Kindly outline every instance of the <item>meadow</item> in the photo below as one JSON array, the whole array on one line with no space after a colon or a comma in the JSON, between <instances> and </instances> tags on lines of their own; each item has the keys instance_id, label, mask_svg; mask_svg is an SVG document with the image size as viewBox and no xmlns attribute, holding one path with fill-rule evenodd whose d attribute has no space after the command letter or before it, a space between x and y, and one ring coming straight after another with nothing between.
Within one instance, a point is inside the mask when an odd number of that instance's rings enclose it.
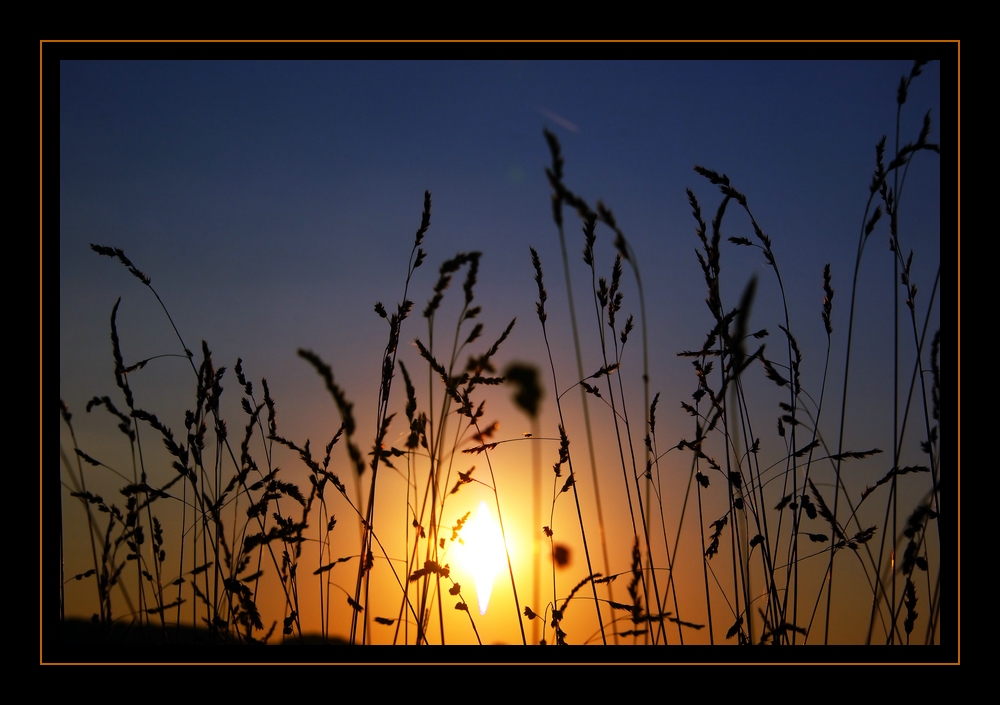
<instances>
[{"instance_id":1,"label":"meadow","mask_svg":"<svg viewBox=\"0 0 1000 705\"><path fill-rule=\"evenodd\" d=\"M892 130L872 143L866 202L858 202L853 271L811 271L812 290L784 289L795 263L783 260L783 242L755 217L753 188L698 164L689 191L691 262L702 288L674 292L703 323L703 336L665 349L649 323L659 302L645 294L662 267L630 239L623 214L577 195L572 156L548 129L538 140L547 152L552 224L562 258L545 260L534 247L522 253L536 304L512 320L497 318L477 287L491 266L471 238L466 251L442 252L434 240L437 210L430 190L413 203L413 234L381 257L385 295L364 314L381 319L383 342L364 354L381 371L360 416L354 373L322 351L299 346L296 356L326 400L323 437L309 437L282 422L286 409L303 402L271 386L249 350L238 360L218 360L211 340L191 340L157 290L157 262L138 261L109 242L92 243L93 277L127 271L135 290L108 310L111 378L93 381L96 395L81 409L61 403L61 506L43 508L61 517L61 566L58 619L88 618L94 643L426 645L937 645L955 626L942 623L958 600L945 569L958 544L946 514L956 508L957 466L942 455L942 435L956 430L943 409L956 390L942 389L940 252L911 251L906 226L907 175L941 168L933 113L906 101L925 64L916 62L887 100L927 116L915 135ZM139 360L128 354L135 331L119 323L132 295L155 301L158 327L174 338L170 347ZM659 392L654 361L669 355L688 364L687 397L668 399ZM852 420L884 388L892 433L878 437ZM875 332L857 322L874 306L892 310L895 325ZM889 296L870 301L868 261L879 259ZM872 385L870 356L892 349L892 363ZM101 442L75 430L84 414L107 429ZM185 397L184 410L157 411L166 397ZM686 426L663 423L667 407L681 410ZM509 349L514 331L533 340L531 347ZM804 300L813 313L796 317Z\"/></svg>"}]
</instances>

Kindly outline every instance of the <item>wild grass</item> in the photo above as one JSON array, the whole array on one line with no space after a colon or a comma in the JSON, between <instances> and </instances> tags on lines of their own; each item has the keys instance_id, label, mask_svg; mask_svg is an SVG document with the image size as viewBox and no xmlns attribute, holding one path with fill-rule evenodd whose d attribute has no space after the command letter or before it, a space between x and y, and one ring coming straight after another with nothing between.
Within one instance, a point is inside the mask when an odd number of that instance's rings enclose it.
<instances>
[{"instance_id":1,"label":"wild grass","mask_svg":"<svg viewBox=\"0 0 1000 705\"><path fill-rule=\"evenodd\" d=\"M221 411L226 374L204 341L197 354L188 347L147 275L120 249L93 244L95 254L116 260L155 296L177 338L178 351L138 361L125 360L117 323L120 299L109 314L116 396L93 397L85 411L109 413L131 460L127 471L105 461L78 440L67 403L60 408L70 447L62 450L62 481L69 499L83 507L81 527L63 507L63 533L86 533L87 555L63 556L73 575L61 576L61 605L69 591L91 590L99 639L120 640L122 626L161 642L262 643L300 641L312 633L322 642L428 644L515 642L523 644L826 644L837 640L837 621L861 625L861 644L939 644L943 606L955 598L942 583L942 472L939 428L942 394L936 313L941 273L919 289L911 274L915 253L907 250L899 216L910 165L938 152L929 112L914 141L877 142L868 198L861 212L854 272L817 271L815 292L786 292L781 248L756 220L751 199L724 174L698 165L694 171L720 194L709 222L696 189L687 190L707 310L704 339L678 342L676 354L691 363L693 393L679 402L691 420L681 439L658 436L650 366L649 324L637 253L609 206L591 206L567 185L560 142L546 130L554 223L559 237L575 361L560 360L550 345L548 296L544 263L534 248L525 253L539 291L533 324L547 349L547 360L500 363L516 321L494 325L475 295L482 254L463 251L444 261L417 321L413 274L428 260L424 240L431 228L431 194L426 192L398 305L373 307L387 328L373 425L359 423L347 391L319 352L298 350L330 395L339 420L317 445L278 425L277 405L265 378L256 386L237 359L233 369L243 415L231 431ZM864 305L858 282L874 233L887 234L893 259L896 323L882 344L894 350L894 431L883 447L854 447L847 426L855 401L855 311ZM471 515L455 503L473 487L481 488L502 534L504 573L497 581L511 591L502 634L485 633L478 624L472 585L457 583L451 564L467 538ZM193 399L173 428L142 405L129 382L168 355L188 359ZM531 433L503 437L488 412L489 390L503 386L531 421ZM515 488L495 471L499 456L514 442L532 445L532 480ZM567 233L582 233L584 277L589 277L588 301L574 302ZM754 249L771 282L723 268L730 248ZM529 562L514 561L511 517L530 503ZM806 369L799 341L820 328L827 352L818 369ZM817 298L815 320L794 321L787 302L792 295ZM776 312L753 311L758 291L775 286L783 306ZM96 473L120 479L118 495L105 497L92 491ZM900 113L923 64L917 61L896 92ZM614 262L600 262L594 246L605 230L614 242ZM640 316L625 315L625 278L634 278ZM858 495L843 479L849 467L875 479ZM543 429L539 407L550 392L559 422ZM743 286L738 301L724 301L723 276ZM583 549L583 567L563 568L576 541ZM409 368L399 352L412 341L421 370ZM834 330L834 306L848 306L846 331ZM596 327L597 351L582 346L583 326ZM568 408L584 419L578 437L571 437ZM833 360L836 335L846 336L846 357ZM751 313L773 321L773 328L750 329ZM627 374L642 380L642 402L624 381ZM543 456L552 463L551 488L544 491ZM642 347L641 370L635 362L636 334ZM681 481L667 468L687 468Z\"/></svg>"}]
</instances>

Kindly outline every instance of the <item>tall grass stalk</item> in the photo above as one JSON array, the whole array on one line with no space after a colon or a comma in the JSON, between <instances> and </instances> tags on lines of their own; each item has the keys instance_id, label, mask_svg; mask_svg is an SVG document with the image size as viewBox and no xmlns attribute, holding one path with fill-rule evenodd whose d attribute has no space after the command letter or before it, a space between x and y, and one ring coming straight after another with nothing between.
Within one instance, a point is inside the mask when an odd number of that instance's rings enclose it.
<instances>
[{"instance_id":1,"label":"tall grass stalk","mask_svg":"<svg viewBox=\"0 0 1000 705\"><path fill-rule=\"evenodd\" d=\"M564 232L563 207L569 194L563 182L563 161L560 144L554 134L545 128L544 133L552 158L552 167L546 169L546 175L553 189L552 200L553 216L558 231L566 289L578 379L582 380L586 378L584 368L571 280L571 273ZM591 471L600 540L605 574L611 573L601 494L597 460L595 455L593 433L590 415L588 394L584 386L580 385L579 390L584 421L584 428ZM585 234L589 241L592 235L594 221L589 221L590 233L585 223ZM613 583L608 583L609 600L614 600ZM616 630L613 634L615 644L619 644ZM570 202L575 207L579 207L577 202Z\"/></svg>"},{"instance_id":2,"label":"tall grass stalk","mask_svg":"<svg viewBox=\"0 0 1000 705\"><path fill-rule=\"evenodd\" d=\"M573 493L587 565L588 577L592 590L596 614L600 627L602 643L606 644L607 640L595 580L596 576L592 567L590 555L572 460L565 431L565 420L563 416L556 370L546 330L547 315L544 305L547 299L547 293L544 287L541 263L536 251L531 247L531 254L539 296L536 307L549 360L560 424L561 449L560 454L560 463L556 465L556 477L560 465L565 462L570 473L561 491L561 493L571 489ZM556 624L557 644L563 640L564 634L558 625L559 619L554 615L553 620ZM555 596L555 579L553 574L553 591ZM561 615L565 608L557 611ZM556 605L554 596L553 609Z\"/></svg>"}]
</instances>

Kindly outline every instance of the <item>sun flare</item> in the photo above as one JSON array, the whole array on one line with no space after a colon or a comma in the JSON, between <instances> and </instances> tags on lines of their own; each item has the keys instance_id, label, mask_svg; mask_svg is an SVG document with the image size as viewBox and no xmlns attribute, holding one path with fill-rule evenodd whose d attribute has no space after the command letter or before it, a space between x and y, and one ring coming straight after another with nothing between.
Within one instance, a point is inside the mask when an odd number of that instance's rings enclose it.
<instances>
[{"instance_id":1,"label":"sun flare","mask_svg":"<svg viewBox=\"0 0 1000 705\"><path fill-rule=\"evenodd\" d=\"M502 536L497 523L492 516L485 501L481 501L473 519L465 526L463 537L462 561L466 569L473 577L475 583L480 614L485 615L489 602L495 577L502 571L505 564L505 554Z\"/></svg>"}]
</instances>

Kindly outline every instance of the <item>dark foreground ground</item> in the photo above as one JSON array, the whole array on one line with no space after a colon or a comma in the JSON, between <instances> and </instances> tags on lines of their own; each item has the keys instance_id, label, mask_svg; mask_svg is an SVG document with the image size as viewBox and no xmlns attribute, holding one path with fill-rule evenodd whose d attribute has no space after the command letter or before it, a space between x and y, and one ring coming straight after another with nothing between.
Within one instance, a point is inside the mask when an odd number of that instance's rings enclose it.
<instances>
[{"instance_id":1,"label":"dark foreground ground","mask_svg":"<svg viewBox=\"0 0 1000 705\"><path fill-rule=\"evenodd\" d=\"M290 645L346 644L345 640L337 637L329 637L325 642L320 635L286 636L282 638L279 628L264 642L261 632L255 632L259 639L256 643L241 641L231 637L227 640L202 628L195 628L190 626L140 627L123 621L114 623L109 629L89 620L70 619L60 624L59 637L63 646L74 647L110 645L116 646L129 645L242 645Z\"/></svg>"}]
</instances>

